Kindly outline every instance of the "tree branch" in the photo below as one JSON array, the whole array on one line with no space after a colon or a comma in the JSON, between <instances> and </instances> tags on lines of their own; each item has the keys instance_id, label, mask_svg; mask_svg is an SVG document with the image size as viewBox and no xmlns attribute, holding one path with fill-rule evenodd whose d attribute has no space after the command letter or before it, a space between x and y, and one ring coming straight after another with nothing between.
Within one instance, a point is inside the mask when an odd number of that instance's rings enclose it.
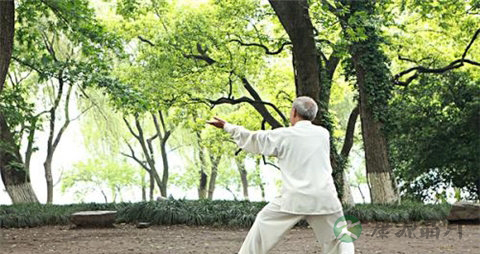
<instances>
[{"instance_id":1,"label":"tree branch","mask_svg":"<svg viewBox=\"0 0 480 254\"><path fill-rule=\"evenodd\" d=\"M137 36L137 38L141 41L146 43L153 47L157 46L152 42L150 40L146 39L141 36Z\"/></svg>"},{"instance_id":2,"label":"tree branch","mask_svg":"<svg viewBox=\"0 0 480 254\"><path fill-rule=\"evenodd\" d=\"M254 100L245 96L242 97L237 99L223 97L216 100L209 100L209 101L213 106L223 104L228 104L235 105L241 103L248 103L254 107L270 125L274 128L278 128L284 126L274 118L266 108L265 105L269 105L276 108L273 104L267 102Z\"/></svg>"},{"instance_id":3,"label":"tree branch","mask_svg":"<svg viewBox=\"0 0 480 254\"><path fill-rule=\"evenodd\" d=\"M262 155L262 157L264 165L269 165L274 167L279 170L281 170L280 167L279 167L276 165L272 163L268 162L267 163L266 156L264 155Z\"/></svg>"},{"instance_id":4,"label":"tree branch","mask_svg":"<svg viewBox=\"0 0 480 254\"><path fill-rule=\"evenodd\" d=\"M268 47L262 44L258 43L245 43L238 39L233 39L229 41L232 42L236 42L243 46L251 46L260 47L265 50L265 54L270 55L276 55L282 52L285 46L287 45L291 45L292 43L287 41L281 44L280 48L275 51L271 51Z\"/></svg>"},{"instance_id":5,"label":"tree branch","mask_svg":"<svg viewBox=\"0 0 480 254\"><path fill-rule=\"evenodd\" d=\"M352 111L349 117L349 118L345 135L344 143L340 154L344 159L348 158L351 149L353 145L353 140L354 136L355 126L359 113L359 106L357 105Z\"/></svg>"},{"instance_id":6,"label":"tree branch","mask_svg":"<svg viewBox=\"0 0 480 254\"><path fill-rule=\"evenodd\" d=\"M261 102L261 103L269 106L273 108L282 119L285 124L286 126L288 122L288 120L287 119L279 109L272 103L268 102L264 102L261 98L259 94L257 93L253 87L245 77L241 77L242 83L243 83L245 88L249 93L255 100L257 102Z\"/></svg>"},{"instance_id":7,"label":"tree branch","mask_svg":"<svg viewBox=\"0 0 480 254\"><path fill-rule=\"evenodd\" d=\"M127 153L122 153L122 155L133 159L149 173L150 173L150 169L146 166L145 162L142 161L137 158L135 154L134 150L131 146L126 140L125 142L129 148L131 153L131 155L125 154Z\"/></svg>"},{"instance_id":8,"label":"tree branch","mask_svg":"<svg viewBox=\"0 0 480 254\"><path fill-rule=\"evenodd\" d=\"M124 116L123 119L128 128L130 133L136 138L138 139L140 138L138 134L137 135L133 129L130 124Z\"/></svg>"},{"instance_id":9,"label":"tree branch","mask_svg":"<svg viewBox=\"0 0 480 254\"><path fill-rule=\"evenodd\" d=\"M477 66L480 66L480 62L477 62L469 59L465 59L466 56L469 50L477 38L480 33L480 29L478 29L473 36L463 53L462 58L455 60L446 66L439 68L431 68L425 67L420 65L415 67L410 68L395 75L393 80L394 84L403 86L407 86L422 73L443 73L455 69L462 67L466 63ZM398 80L403 76L408 74L412 72L416 72L405 81Z\"/></svg>"},{"instance_id":10,"label":"tree branch","mask_svg":"<svg viewBox=\"0 0 480 254\"><path fill-rule=\"evenodd\" d=\"M182 55L186 58L190 58L193 59L202 60L208 63L208 65L211 65L217 62L213 59L205 55L198 55L188 54L184 54Z\"/></svg>"},{"instance_id":11,"label":"tree branch","mask_svg":"<svg viewBox=\"0 0 480 254\"><path fill-rule=\"evenodd\" d=\"M55 151L60 141L63 134L71 122L69 116L69 107L70 97L72 90L73 86L71 85L70 85L67 91L67 94L66 98L64 111L65 117L65 121L63 125L56 136L52 146L52 152Z\"/></svg>"}]
</instances>

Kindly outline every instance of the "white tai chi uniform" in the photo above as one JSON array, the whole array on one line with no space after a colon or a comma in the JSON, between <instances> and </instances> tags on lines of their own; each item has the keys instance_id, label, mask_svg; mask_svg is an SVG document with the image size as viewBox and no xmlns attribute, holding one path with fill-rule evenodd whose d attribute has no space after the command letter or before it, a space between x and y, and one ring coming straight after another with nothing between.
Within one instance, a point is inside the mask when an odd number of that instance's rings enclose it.
<instances>
[{"instance_id":1,"label":"white tai chi uniform","mask_svg":"<svg viewBox=\"0 0 480 254\"><path fill-rule=\"evenodd\" d=\"M225 123L224 130L231 134L238 146L244 150L252 153L277 157L283 181L283 188L280 196L263 208L258 215L241 248L239 254L263 254L268 252L280 241L284 234L300 220L305 218L313 229L317 239L322 245L324 253L354 253L353 243L343 243L336 239L333 229L334 222L343 215L342 207L338 198L331 173L329 132L325 128L314 125L309 121L299 121L292 127L261 131L249 131L243 127Z\"/></svg>"}]
</instances>

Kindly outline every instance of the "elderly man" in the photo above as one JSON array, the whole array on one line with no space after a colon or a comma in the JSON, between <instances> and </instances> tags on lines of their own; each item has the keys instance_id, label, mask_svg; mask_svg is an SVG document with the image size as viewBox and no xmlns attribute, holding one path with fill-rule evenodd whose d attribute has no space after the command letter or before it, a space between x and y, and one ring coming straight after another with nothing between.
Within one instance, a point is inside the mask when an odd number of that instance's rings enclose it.
<instances>
[{"instance_id":1,"label":"elderly man","mask_svg":"<svg viewBox=\"0 0 480 254\"><path fill-rule=\"evenodd\" d=\"M306 219L309 224L313 229L317 239L322 245L323 253L354 253L353 243L340 242L334 235L333 227L336 220L343 216L342 207L337 194L331 174L329 133L325 128L311 124L318 111L318 107L314 100L308 97L299 97L294 101L290 116L291 127L262 131L251 132L240 126L230 124L218 118L207 122L215 127L222 128L230 134L239 147L248 152L277 157L281 172L283 183L283 188L280 196L265 206L258 215L241 248L239 254L261 254L269 252L293 226L302 219Z\"/></svg>"}]
</instances>

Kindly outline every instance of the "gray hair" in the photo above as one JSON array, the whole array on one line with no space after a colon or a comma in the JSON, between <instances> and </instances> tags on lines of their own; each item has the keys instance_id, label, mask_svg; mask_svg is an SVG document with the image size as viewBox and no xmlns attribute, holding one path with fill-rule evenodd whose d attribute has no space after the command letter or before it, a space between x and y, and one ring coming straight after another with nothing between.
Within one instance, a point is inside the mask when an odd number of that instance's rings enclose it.
<instances>
[{"instance_id":1,"label":"gray hair","mask_svg":"<svg viewBox=\"0 0 480 254\"><path fill-rule=\"evenodd\" d=\"M318 111L318 107L316 102L311 98L306 96L303 96L296 98L293 103L292 107L296 110L297 114L305 120L310 120L310 121L314 120L316 115Z\"/></svg>"}]
</instances>

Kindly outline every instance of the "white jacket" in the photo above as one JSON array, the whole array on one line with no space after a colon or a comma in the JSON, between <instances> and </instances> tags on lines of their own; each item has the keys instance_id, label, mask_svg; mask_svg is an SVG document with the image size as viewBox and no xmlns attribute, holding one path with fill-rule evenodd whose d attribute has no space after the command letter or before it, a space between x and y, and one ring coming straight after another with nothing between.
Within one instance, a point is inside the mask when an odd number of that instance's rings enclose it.
<instances>
[{"instance_id":1,"label":"white jacket","mask_svg":"<svg viewBox=\"0 0 480 254\"><path fill-rule=\"evenodd\" d=\"M314 125L309 121L299 121L292 127L261 131L249 131L243 127L225 123L224 130L231 134L238 146L244 150L253 153L277 157L283 180L281 196L272 202L279 205L282 212L294 214L328 214L341 211L342 207L337 195L332 176L332 170L330 162L330 150L329 133L325 128Z\"/></svg>"}]
</instances>

